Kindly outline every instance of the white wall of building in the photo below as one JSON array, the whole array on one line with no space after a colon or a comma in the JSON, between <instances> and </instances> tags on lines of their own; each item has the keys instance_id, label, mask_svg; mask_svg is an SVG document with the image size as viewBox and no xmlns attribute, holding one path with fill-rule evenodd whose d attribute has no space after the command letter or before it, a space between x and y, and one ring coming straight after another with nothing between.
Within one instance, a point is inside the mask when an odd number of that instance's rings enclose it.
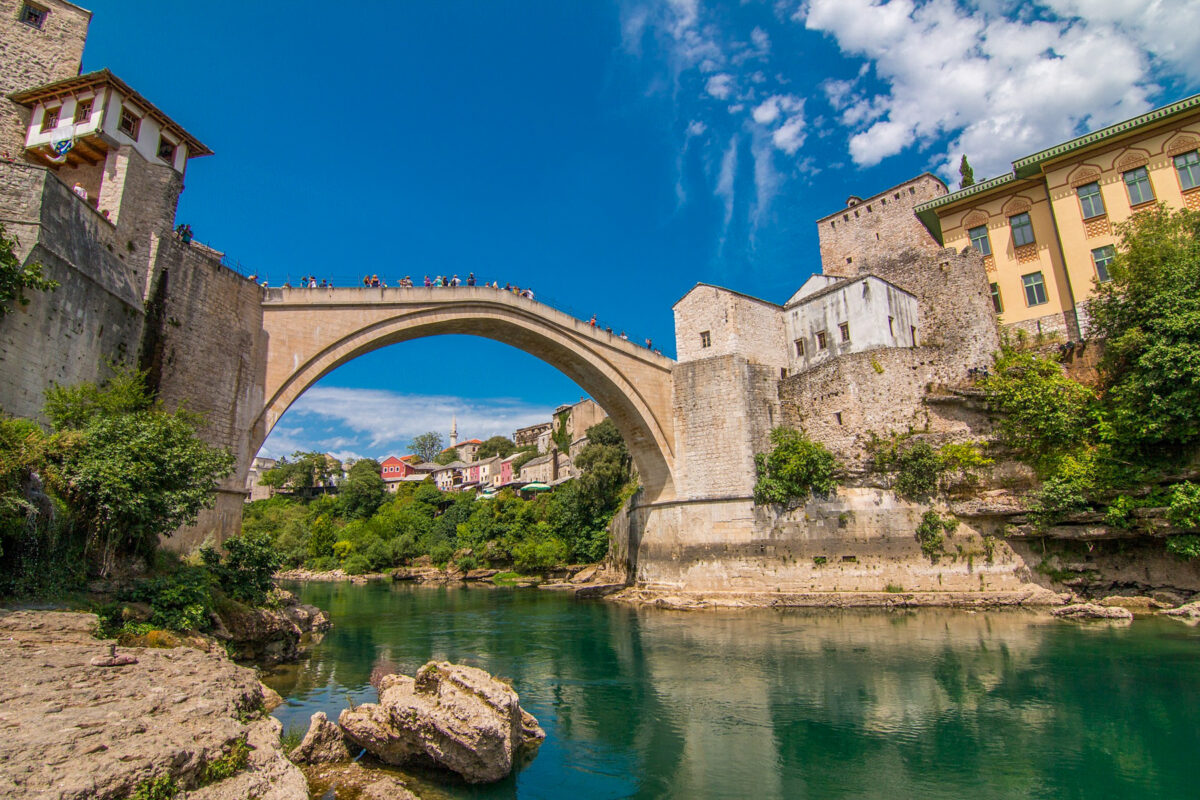
<instances>
[{"instance_id":1,"label":"white wall of building","mask_svg":"<svg viewBox=\"0 0 1200 800\"><path fill-rule=\"evenodd\" d=\"M849 280L833 290L828 285L806 293L797 293L802 299L785 306L783 314L788 345L789 373L800 372L839 356L884 347L912 347L917 343L918 304L915 297L887 282L873 276L865 276ZM799 352L796 341L803 341L803 353ZM819 340L824 333L824 348Z\"/></svg>"}]
</instances>

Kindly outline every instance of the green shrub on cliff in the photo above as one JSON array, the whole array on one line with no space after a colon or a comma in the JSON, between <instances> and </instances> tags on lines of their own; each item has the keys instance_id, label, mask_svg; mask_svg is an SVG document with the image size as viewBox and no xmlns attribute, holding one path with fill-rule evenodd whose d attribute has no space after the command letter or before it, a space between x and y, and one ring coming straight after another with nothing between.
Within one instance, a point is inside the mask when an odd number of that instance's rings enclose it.
<instances>
[{"instance_id":1,"label":"green shrub on cliff","mask_svg":"<svg viewBox=\"0 0 1200 800\"><path fill-rule=\"evenodd\" d=\"M0 223L0 319L10 313L13 309L9 304L14 300L22 306L30 302L23 293L27 289L39 291L52 291L60 285L56 282L42 276L42 265L38 263L22 264L15 251L16 239L6 236L5 227Z\"/></svg>"},{"instance_id":2,"label":"green shrub on cliff","mask_svg":"<svg viewBox=\"0 0 1200 800\"><path fill-rule=\"evenodd\" d=\"M770 438L773 448L769 453L755 454L756 480L754 491L755 502L759 504L785 504L793 501L806 499L812 494L830 494L836 487L834 457L823 445L807 438L803 432L783 427L777 427L771 431Z\"/></svg>"},{"instance_id":3,"label":"green shrub on cliff","mask_svg":"<svg viewBox=\"0 0 1200 800\"><path fill-rule=\"evenodd\" d=\"M1188 529L1200 529L1200 485L1184 482L1174 487L1170 499L1167 517L1169 522L1177 528Z\"/></svg>"}]
</instances>

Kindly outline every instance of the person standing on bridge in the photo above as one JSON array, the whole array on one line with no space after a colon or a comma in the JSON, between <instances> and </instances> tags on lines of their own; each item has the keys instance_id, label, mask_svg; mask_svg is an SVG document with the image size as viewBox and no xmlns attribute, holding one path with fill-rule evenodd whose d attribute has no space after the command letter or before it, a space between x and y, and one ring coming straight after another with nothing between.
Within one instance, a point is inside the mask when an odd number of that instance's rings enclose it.
<instances>
[{"instance_id":1,"label":"person standing on bridge","mask_svg":"<svg viewBox=\"0 0 1200 800\"><path fill-rule=\"evenodd\" d=\"M589 325L594 328L596 327L596 316L597 315L593 314L589 322Z\"/></svg>"},{"instance_id":2,"label":"person standing on bridge","mask_svg":"<svg viewBox=\"0 0 1200 800\"><path fill-rule=\"evenodd\" d=\"M454 274L451 280L450 285L453 287L458 287L462 284L457 274Z\"/></svg>"},{"instance_id":3,"label":"person standing on bridge","mask_svg":"<svg viewBox=\"0 0 1200 800\"><path fill-rule=\"evenodd\" d=\"M467 279L467 286L472 287L476 286L476 279L473 272L470 272Z\"/></svg>"}]
</instances>

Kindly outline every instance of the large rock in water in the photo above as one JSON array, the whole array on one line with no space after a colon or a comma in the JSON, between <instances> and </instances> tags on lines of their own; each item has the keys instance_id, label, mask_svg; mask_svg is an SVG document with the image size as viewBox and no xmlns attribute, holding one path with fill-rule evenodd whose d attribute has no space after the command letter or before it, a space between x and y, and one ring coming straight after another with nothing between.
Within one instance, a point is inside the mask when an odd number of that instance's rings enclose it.
<instances>
[{"instance_id":1,"label":"large rock in water","mask_svg":"<svg viewBox=\"0 0 1200 800\"><path fill-rule=\"evenodd\" d=\"M1110 607L1087 603L1080 603L1052 609L1051 614L1057 617L1074 620L1106 620L1120 622L1127 622L1133 620L1133 614L1127 609L1115 606Z\"/></svg>"},{"instance_id":2,"label":"large rock in water","mask_svg":"<svg viewBox=\"0 0 1200 800\"><path fill-rule=\"evenodd\" d=\"M429 761L462 775L470 783L496 782L510 773L521 750L537 747L546 736L534 718L520 708L518 695L511 687L481 669L444 662L429 662L412 678L400 675L386 675L380 683L380 702L342 711L338 722L348 738L387 763L398 765L413 761Z\"/></svg>"}]
</instances>

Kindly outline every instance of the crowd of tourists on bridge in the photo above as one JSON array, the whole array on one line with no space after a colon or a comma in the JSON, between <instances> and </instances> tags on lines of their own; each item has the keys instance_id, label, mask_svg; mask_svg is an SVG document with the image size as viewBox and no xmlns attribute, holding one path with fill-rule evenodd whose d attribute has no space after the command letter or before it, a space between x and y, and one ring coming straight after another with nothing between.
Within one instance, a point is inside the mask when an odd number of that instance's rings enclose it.
<instances>
[{"instance_id":1,"label":"crowd of tourists on bridge","mask_svg":"<svg viewBox=\"0 0 1200 800\"><path fill-rule=\"evenodd\" d=\"M432 277L425 275L423 279L424 288L457 287L474 287L478 286L508 292L532 300L536 299L533 290L528 287L524 288L506 282L502 287L498 281L478 283L474 272L469 272L465 280L454 274L449 277L438 275ZM294 287L289 278L282 284L282 288L335 288L332 280L322 279L318 280L315 276L307 275L299 278L299 287ZM362 284L363 288L389 288L388 283L376 274L363 275ZM624 330L616 334L611 326L603 326L604 331L625 341L631 340ZM415 285L410 275L406 275L395 286L399 288L413 288ZM661 356L661 350L654 347L651 338L645 338L644 347ZM599 328L596 315L593 314L587 324L593 328ZM262 288L270 288L268 281L261 281ZM258 275L250 275L248 279L258 282Z\"/></svg>"}]
</instances>

